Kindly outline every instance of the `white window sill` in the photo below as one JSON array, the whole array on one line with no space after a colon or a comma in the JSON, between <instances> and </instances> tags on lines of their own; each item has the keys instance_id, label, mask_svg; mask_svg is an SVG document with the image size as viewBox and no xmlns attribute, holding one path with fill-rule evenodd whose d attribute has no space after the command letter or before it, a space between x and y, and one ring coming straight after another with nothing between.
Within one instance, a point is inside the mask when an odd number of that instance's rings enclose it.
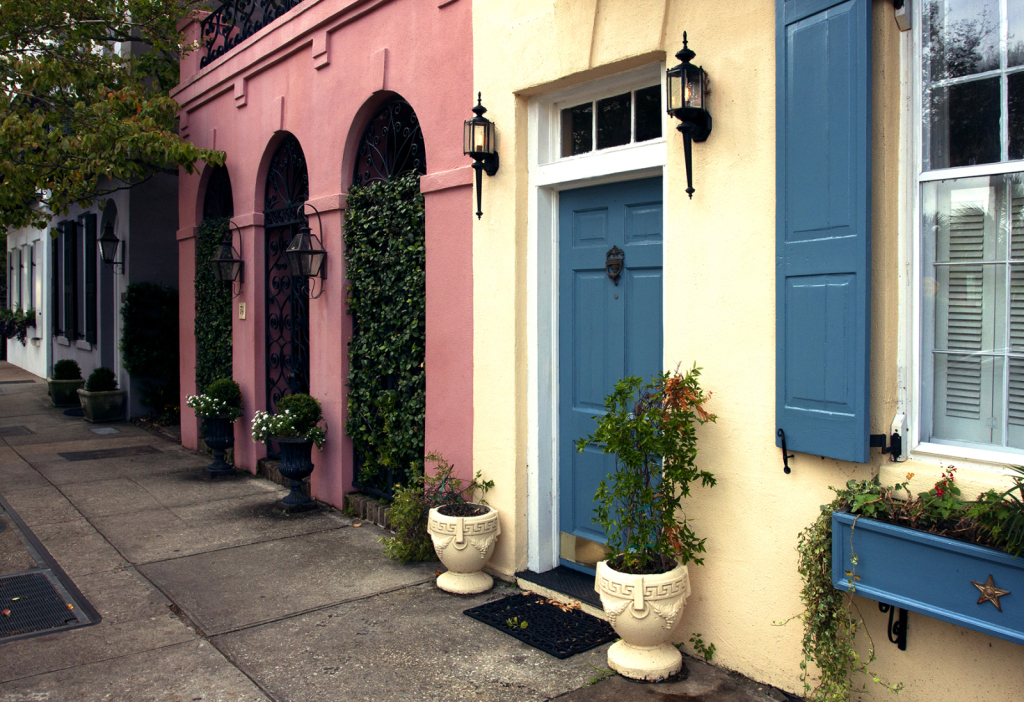
<instances>
[{"instance_id":1,"label":"white window sill","mask_svg":"<svg viewBox=\"0 0 1024 702\"><path fill-rule=\"evenodd\" d=\"M911 451L909 458L929 460L942 459L957 459L979 464L985 464L985 467L1013 465L1024 465L1024 454L1006 451L983 449L952 445L922 442Z\"/></svg>"},{"instance_id":2,"label":"white window sill","mask_svg":"<svg viewBox=\"0 0 1024 702\"><path fill-rule=\"evenodd\" d=\"M63 346L70 347L70 341L65 337L61 336L57 336L56 339L57 344Z\"/></svg>"},{"instance_id":3,"label":"white window sill","mask_svg":"<svg viewBox=\"0 0 1024 702\"><path fill-rule=\"evenodd\" d=\"M93 351L93 346L90 342L83 340L76 340L76 348L87 351Z\"/></svg>"}]
</instances>

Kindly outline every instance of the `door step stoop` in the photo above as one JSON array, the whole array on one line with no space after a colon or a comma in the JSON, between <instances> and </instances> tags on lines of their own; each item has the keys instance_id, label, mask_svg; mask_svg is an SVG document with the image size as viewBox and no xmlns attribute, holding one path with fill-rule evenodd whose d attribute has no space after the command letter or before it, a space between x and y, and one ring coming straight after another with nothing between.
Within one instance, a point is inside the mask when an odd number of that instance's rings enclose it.
<instances>
[{"instance_id":1,"label":"door step stoop","mask_svg":"<svg viewBox=\"0 0 1024 702\"><path fill-rule=\"evenodd\" d=\"M607 622L608 618L602 609L565 594L526 579L530 576L520 572L517 576L517 584L524 592L532 592L555 601L570 605L579 604L584 612Z\"/></svg>"}]
</instances>

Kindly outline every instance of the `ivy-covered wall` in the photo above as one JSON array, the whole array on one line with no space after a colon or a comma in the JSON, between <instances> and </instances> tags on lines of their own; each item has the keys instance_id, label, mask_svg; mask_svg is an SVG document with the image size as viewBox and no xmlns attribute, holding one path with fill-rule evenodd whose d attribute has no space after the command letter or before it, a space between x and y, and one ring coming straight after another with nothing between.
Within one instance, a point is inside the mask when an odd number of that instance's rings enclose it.
<instances>
[{"instance_id":1,"label":"ivy-covered wall","mask_svg":"<svg viewBox=\"0 0 1024 702\"><path fill-rule=\"evenodd\" d=\"M349 190L345 220L345 244L349 285L348 312L354 316L353 332L349 347L349 418L345 429L353 441L357 465L356 486L378 494L390 495L394 484L404 484L411 473L422 471L424 454L425 382L425 330L426 322L424 204L416 173Z\"/></svg>"},{"instance_id":2,"label":"ivy-covered wall","mask_svg":"<svg viewBox=\"0 0 1024 702\"><path fill-rule=\"evenodd\" d=\"M199 226L196 239L195 296L196 391L202 393L213 380L232 377L232 347L231 284L219 281L214 276L209 262L229 229L229 218L205 219Z\"/></svg>"},{"instance_id":3,"label":"ivy-covered wall","mask_svg":"<svg viewBox=\"0 0 1024 702\"><path fill-rule=\"evenodd\" d=\"M123 367L134 378L141 379L141 401L163 419L171 422L178 412L179 383L178 326L178 293L174 288L147 282L127 285L125 301L121 309L122 323L122 337L120 343Z\"/></svg>"}]
</instances>

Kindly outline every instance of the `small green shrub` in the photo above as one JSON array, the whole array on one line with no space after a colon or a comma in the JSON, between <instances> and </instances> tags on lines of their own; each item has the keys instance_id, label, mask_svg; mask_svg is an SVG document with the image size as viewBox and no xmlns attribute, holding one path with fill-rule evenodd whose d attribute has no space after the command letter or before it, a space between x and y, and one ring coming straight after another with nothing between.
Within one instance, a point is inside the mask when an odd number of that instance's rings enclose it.
<instances>
[{"instance_id":1,"label":"small green shrub","mask_svg":"<svg viewBox=\"0 0 1024 702\"><path fill-rule=\"evenodd\" d=\"M81 370L79 365L76 361L69 359L65 359L54 362L52 379L57 380L78 380L82 378Z\"/></svg>"},{"instance_id":2,"label":"small green shrub","mask_svg":"<svg viewBox=\"0 0 1024 702\"><path fill-rule=\"evenodd\" d=\"M477 492L481 493L480 504L487 505L483 495L494 486L494 481L482 481L482 472L478 471L472 480L466 481L453 476L454 465L449 463L440 452L435 451L426 456L425 461L434 463L434 473L422 479L424 484L424 498L428 507L437 507L442 514L455 517L478 516L488 511L474 502L474 497Z\"/></svg>"},{"instance_id":3,"label":"small green shrub","mask_svg":"<svg viewBox=\"0 0 1024 702\"><path fill-rule=\"evenodd\" d=\"M320 403L314 398L307 394L299 393L283 397L278 401L276 414L290 414L292 418L292 426L299 435L303 435L318 424L323 417Z\"/></svg>"},{"instance_id":4,"label":"small green shrub","mask_svg":"<svg viewBox=\"0 0 1024 702\"><path fill-rule=\"evenodd\" d=\"M240 408L242 403L240 387L233 379L223 378L214 381L208 386L205 394L213 398L221 401L225 403L230 407Z\"/></svg>"},{"instance_id":5,"label":"small green shrub","mask_svg":"<svg viewBox=\"0 0 1024 702\"><path fill-rule=\"evenodd\" d=\"M90 375L85 385L85 390L89 392L102 392L116 390L118 386L115 374L111 369L102 366L95 369Z\"/></svg>"},{"instance_id":6,"label":"small green shrub","mask_svg":"<svg viewBox=\"0 0 1024 702\"><path fill-rule=\"evenodd\" d=\"M405 563L438 560L431 539L427 531L427 522L430 505L424 499L422 484L416 484L409 486L396 486L390 513L391 526L395 531L395 537L386 537L381 540L386 554L392 559Z\"/></svg>"}]
</instances>

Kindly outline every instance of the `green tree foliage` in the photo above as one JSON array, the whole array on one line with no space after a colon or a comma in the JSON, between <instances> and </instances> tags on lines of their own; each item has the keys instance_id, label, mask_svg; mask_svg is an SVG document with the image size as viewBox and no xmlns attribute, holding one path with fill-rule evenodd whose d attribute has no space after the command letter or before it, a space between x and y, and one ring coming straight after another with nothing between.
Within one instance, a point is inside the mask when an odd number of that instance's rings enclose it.
<instances>
[{"instance_id":1,"label":"green tree foliage","mask_svg":"<svg viewBox=\"0 0 1024 702\"><path fill-rule=\"evenodd\" d=\"M209 263L229 228L229 218L203 220L199 227L196 240L195 307L196 388L205 388L217 378L232 378L232 349L231 284L220 281L215 278Z\"/></svg>"},{"instance_id":2,"label":"green tree foliage","mask_svg":"<svg viewBox=\"0 0 1024 702\"><path fill-rule=\"evenodd\" d=\"M178 81L180 55L188 49L178 31L178 22L194 14L203 3L195 0L3 0L0 16L0 227L44 226L51 213L62 215L75 203L87 206L117 188L141 182L162 170L176 171L180 165L189 173L198 159L222 166L225 154L197 148L177 136L179 107L168 92ZM38 199L46 208L32 208Z\"/></svg>"},{"instance_id":3,"label":"green tree foliage","mask_svg":"<svg viewBox=\"0 0 1024 702\"><path fill-rule=\"evenodd\" d=\"M354 316L354 331L349 347L349 419L345 428L362 463L359 479L363 484L386 491L388 474L396 485L406 483L411 475L422 472L424 455L425 379L425 262L424 207L416 173L349 190L345 220L345 238L349 295L349 312Z\"/></svg>"},{"instance_id":4,"label":"green tree foliage","mask_svg":"<svg viewBox=\"0 0 1024 702\"><path fill-rule=\"evenodd\" d=\"M121 311L123 328L120 346L123 366L130 375L142 379L141 395L143 403L153 409L158 415L167 416L175 414L178 407L179 378L178 329L178 295L176 289L152 283L135 283L127 287L125 302Z\"/></svg>"}]
</instances>

